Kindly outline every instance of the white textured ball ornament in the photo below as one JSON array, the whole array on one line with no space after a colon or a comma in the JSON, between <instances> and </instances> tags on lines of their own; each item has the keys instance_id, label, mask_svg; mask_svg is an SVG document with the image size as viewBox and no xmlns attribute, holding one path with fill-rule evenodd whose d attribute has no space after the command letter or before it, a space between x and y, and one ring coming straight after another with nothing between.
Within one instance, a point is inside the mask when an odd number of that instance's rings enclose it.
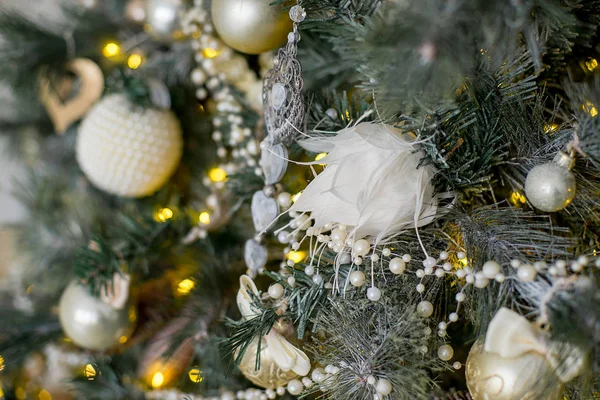
<instances>
[{"instance_id":1,"label":"white textured ball ornament","mask_svg":"<svg viewBox=\"0 0 600 400\"><path fill-rule=\"evenodd\" d=\"M178 166L181 157L183 145L179 121L171 111L155 109L143 109L131 103L124 94L114 94L103 97L88 113L79 128L76 147L78 164L93 185L109 193L125 197L142 197L152 194L164 185Z\"/></svg>"},{"instance_id":2,"label":"white textured ball ornament","mask_svg":"<svg viewBox=\"0 0 600 400\"><path fill-rule=\"evenodd\" d=\"M73 281L67 287L61 297L59 305L59 317L62 328L66 336L75 344L85 349L101 351L119 343L120 338L127 335L131 330L131 322L129 318L129 310L127 306L118 309L91 295L88 288Z\"/></svg>"},{"instance_id":3,"label":"white textured ball ornament","mask_svg":"<svg viewBox=\"0 0 600 400\"><path fill-rule=\"evenodd\" d=\"M214 27L222 40L228 45L234 49L247 54L257 54L278 48L286 43L288 34L292 29L292 22L285 9L284 3L272 5L270 0L212 0L211 15Z\"/></svg>"},{"instance_id":4,"label":"white textured ball ornament","mask_svg":"<svg viewBox=\"0 0 600 400\"><path fill-rule=\"evenodd\" d=\"M535 167L528 173L525 185L525 193L527 198L532 205L541 211L550 212L560 211L570 204L576 193L576 183L575 178L570 169L574 163L573 159L561 151L552 162L546 163Z\"/></svg>"}]
</instances>

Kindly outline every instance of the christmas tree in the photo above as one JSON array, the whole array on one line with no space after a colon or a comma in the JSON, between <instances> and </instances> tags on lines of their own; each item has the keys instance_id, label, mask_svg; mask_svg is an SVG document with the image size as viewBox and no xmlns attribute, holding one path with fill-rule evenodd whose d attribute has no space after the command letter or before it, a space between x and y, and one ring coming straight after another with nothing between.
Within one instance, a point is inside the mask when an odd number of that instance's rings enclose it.
<instances>
[{"instance_id":1,"label":"christmas tree","mask_svg":"<svg viewBox=\"0 0 600 400\"><path fill-rule=\"evenodd\" d=\"M16 178L15 196L28 212L8 230L15 243L0 294L0 399L178 399L486 399L598 399L600 395L600 107L600 1L592 0L276 0L13 0L0 3L0 130L9 146L5 157L25 165L27 173Z\"/></svg>"}]
</instances>

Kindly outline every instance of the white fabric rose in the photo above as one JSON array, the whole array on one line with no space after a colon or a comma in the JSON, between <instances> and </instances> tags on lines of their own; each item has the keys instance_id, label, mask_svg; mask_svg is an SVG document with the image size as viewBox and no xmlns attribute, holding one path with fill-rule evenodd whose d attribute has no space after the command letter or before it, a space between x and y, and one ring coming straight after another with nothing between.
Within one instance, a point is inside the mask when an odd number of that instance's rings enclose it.
<instances>
[{"instance_id":1,"label":"white fabric rose","mask_svg":"<svg viewBox=\"0 0 600 400\"><path fill-rule=\"evenodd\" d=\"M276 364L284 371L292 371L301 376L306 376L310 371L311 366L309 358L304 352L293 345L282 335L273 329L271 329L268 334L264 336L267 344L267 348ZM236 300L242 316L246 319L254 318L260 315L258 311L252 306L253 300L252 293L256 298L259 294L258 290L252 279L246 275L240 276L240 288L238 292Z\"/></svg>"},{"instance_id":2,"label":"white fabric rose","mask_svg":"<svg viewBox=\"0 0 600 400\"><path fill-rule=\"evenodd\" d=\"M328 152L327 156L317 162L328 166L305 189L290 211L309 212L316 228L321 228L326 224L343 224L353 228L349 236L355 240L370 236L376 243L402 230L423 226L431 222L435 216L437 205L433 192L432 178L436 171L432 166L419 165L423 153L417 150L415 141L411 136L385 124L364 122L342 130L334 137L313 138L299 142L303 147L312 152Z\"/></svg>"}]
</instances>

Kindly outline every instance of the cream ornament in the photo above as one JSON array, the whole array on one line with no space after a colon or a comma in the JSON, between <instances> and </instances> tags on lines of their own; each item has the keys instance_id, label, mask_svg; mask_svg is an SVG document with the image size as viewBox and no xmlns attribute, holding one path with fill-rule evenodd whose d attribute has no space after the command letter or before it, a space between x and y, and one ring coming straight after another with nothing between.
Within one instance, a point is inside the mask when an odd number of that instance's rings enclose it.
<instances>
[{"instance_id":1,"label":"cream ornament","mask_svg":"<svg viewBox=\"0 0 600 400\"><path fill-rule=\"evenodd\" d=\"M432 180L436 170L430 166L419 165L423 153L418 150L412 137L388 125L364 122L340 131L334 138L312 138L299 143L311 152L328 152L327 156L314 163L328 165L307 187L291 208L291 212L308 212L314 221L315 230L323 229L325 225L334 223L347 225L348 237L355 240L370 236L377 242L402 230L426 225L434 219L437 207Z\"/></svg>"},{"instance_id":2,"label":"cream ornament","mask_svg":"<svg viewBox=\"0 0 600 400\"><path fill-rule=\"evenodd\" d=\"M168 110L152 109L143 109L131 103L124 94L113 94L104 97L87 115L79 128L76 147L78 164L93 185L109 193L125 197L142 197L152 194L163 186L174 172L178 165L181 157L183 144L181 127L174 113Z\"/></svg>"},{"instance_id":3,"label":"cream ornament","mask_svg":"<svg viewBox=\"0 0 600 400\"><path fill-rule=\"evenodd\" d=\"M222 40L229 46L236 50L249 54L257 54L272 50L281 46L286 42L288 33L292 30L292 23L285 9L284 3L271 5L271 1L267 0L212 0L211 15L214 27Z\"/></svg>"},{"instance_id":4,"label":"cream ornament","mask_svg":"<svg viewBox=\"0 0 600 400\"><path fill-rule=\"evenodd\" d=\"M96 298L89 293L89 289L73 280L67 287L61 297L59 304L59 319L65 335L77 345L85 349L102 351L119 343L122 337L126 337L130 333L132 324L128 307L123 306L119 308L112 305L113 301L109 295L103 299ZM121 301L116 299L117 304ZM115 297L122 297L120 294Z\"/></svg>"},{"instance_id":5,"label":"cream ornament","mask_svg":"<svg viewBox=\"0 0 600 400\"><path fill-rule=\"evenodd\" d=\"M517 313L506 308L501 308L493 318L488 328L484 342L479 341L474 344L469 354L466 366L467 385L474 400L530 400L539 399L552 400L559 399L565 384L578 375L583 365L583 358L580 351L572 345L569 349L572 355L567 362L560 365L553 351L549 346L546 332Z\"/></svg>"},{"instance_id":6,"label":"cream ornament","mask_svg":"<svg viewBox=\"0 0 600 400\"><path fill-rule=\"evenodd\" d=\"M310 371L311 366L310 361L304 352L293 345L273 327L268 334L262 337L261 364L260 368L257 372L254 367L258 342L258 337L246 351L240 365L244 375L254 383L260 386L273 388L286 384L297 376L306 376ZM253 297L258 299L259 293L254 281L248 275L241 275L240 280L240 288L237 295L237 303L243 318L248 319L254 318L261 315L252 305Z\"/></svg>"}]
</instances>

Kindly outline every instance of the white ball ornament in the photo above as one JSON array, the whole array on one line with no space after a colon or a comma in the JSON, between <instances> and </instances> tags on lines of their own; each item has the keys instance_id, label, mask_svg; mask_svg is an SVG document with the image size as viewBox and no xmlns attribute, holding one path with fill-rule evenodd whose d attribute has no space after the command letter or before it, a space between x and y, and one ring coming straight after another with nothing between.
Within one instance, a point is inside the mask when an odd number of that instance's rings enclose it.
<instances>
[{"instance_id":1,"label":"white ball ornament","mask_svg":"<svg viewBox=\"0 0 600 400\"><path fill-rule=\"evenodd\" d=\"M287 388L288 392L293 395L299 395L302 391L304 389L303 385L301 381L297 379L293 379L288 383Z\"/></svg>"},{"instance_id":2,"label":"white ball ornament","mask_svg":"<svg viewBox=\"0 0 600 400\"><path fill-rule=\"evenodd\" d=\"M366 281L366 277L364 273L361 271L356 270L358 271L354 271L350 274L349 279L351 284L356 287L360 287L364 285Z\"/></svg>"},{"instance_id":3,"label":"white ball ornament","mask_svg":"<svg viewBox=\"0 0 600 400\"><path fill-rule=\"evenodd\" d=\"M405 270L406 263L400 258L395 258L389 261L389 268L392 273L397 275L402 274Z\"/></svg>"},{"instance_id":4,"label":"white ball ornament","mask_svg":"<svg viewBox=\"0 0 600 400\"><path fill-rule=\"evenodd\" d=\"M380 300L382 294L380 289L376 287L369 287L371 288L367 289L367 298L370 300L375 302Z\"/></svg>"},{"instance_id":5,"label":"white ball ornament","mask_svg":"<svg viewBox=\"0 0 600 400\"><path fill-rule=\"evenodd\" d=\"M525 282L530 282L534 280L537 274L537 272L533 266L529 264L524 264L518 267L517 275L520 281Z\"/></svg>"},{"instance_id":6,"label":"white ball ornament","mask_svg":"<svg viewBox=\"0 0 600 400\"><path fill-rule=\"evenodd\" d=\"M539 210L547 212L555 212L564 209L574 199L576 191L576 183L574 175L570 170L574 164L574 159L564 152L560 152L552 162L546 163L535 167L528 173L525 184L525 194L530 203Z\"/></svg>"},{"instance_id":7,"label":"white ball ornament","mask_svg":"<svg viewBox=\"0 0 600 400\"><path fill-rule=\"evenodd\" d=\"M322 368L317 368L312 371L311 376L312 380L317 383L321 383L326 379L326 375Z\"/></svg>"},{"instance_id":8,"label":"white ball ornament","mask_svg":"<svg viewBox=\"0 0 600 400\"><path fill-rule=\"evenodd\" d=\"M124 94L111 94L100 100L88 113L79 128L76 147L76 156L80 167L93 185L111 194L127 197L142 197L150 195L162 187L175 171L181 158L183 142L180 124L175 114L168 110L150 109L143 109L132 104Z\"/></svg>"},{"instance_id":9,"label":"white ball ornament","mask_svg":"<svg viewBox=\"0 0 600 400\"><path fill-rule=\"evenodd\" d=\"M430 317L433 313L434 309L432 303L428 301L421 301L417 306L417 312L422 316L426 318Z\"/></svg>"},{"instance_id":10,"label":"white ball ornament","mask_svg":"<svg viewBox=\"0 0 600 400\"><path fill-rule=\"evenodd\" d=\"M278 283L273 283L268 289L268 293L270 297L274 299L278 299L282 297L284 292L284 289L282 285Z\"/></svg>"},{"instance_id":11,"label":"white ball ornament","mask_svg":"<svg viewBox=\"0 0 600 400\"><path fill-rule=\"evenodd\" d=\"M438 348L438 356L441 360L446 361L447 361L451 360L454 355L454 351L452 347L449 345L443 345Z\"/></svg>"},{"instance_id":12,"label":"white ball ornament","mask_svg":"<svg viewBox=\"0 0 600 400\"><path fill-rule=\"evenodd\" d=\"M369 251L370 250L370 246L368 242L364 239L360 239L355 242L353 246L353 250L357 255L362 256L366 255Z\"/></svg>"},{"instance_id":13,"label":"white ball ornament","mask_svg":"<svg viewBox=\"0 0 600 400\"><path fill-rule=\"evenodd\" d=\"M132 323L129 318L129 310L127 306L116 308L102 300L91 295L88 288L74 281L67 286L62 295L59 304L59 315L60 323L65 334L72 342L81 347L90 350L102 351L119 343L120 338L130 333Z\"/></svg>"},{"instance_id":14,"label":"white ball ornament","mask_svg":"<svg viewBox=\"0 0 600 400\"><path fill-rule=\"evenodd\" d=\"M489 279L494 279L495 277L500 271L501 265L494 261L488 261L483 265L482 270L484 277L488 278Z\"/></svg>"},{"instance_id":15,"label":"white ball ornament","mask_svg":"<svg viewBox=\"0 0 600 400\"><path fill-rule=\"evenodd\" d=\"M386 379L382 378L381 378L377 381L376 386L376 391L383 396L385 396L389 395L392 391L392 385L390 381Z\"/></svg>"},{"instance_id":16,"label":"white ball ornament","mask_svg":"<svg viewBox=\"0 0 600 400\"><path fill-rule=\"evenodd\" d=\"M289 207L292 203L292 196L290 193L286 192L281 192L277 197L277 201L280 206L281 207L285 209Z\"/></svg>"}]
</instances>

